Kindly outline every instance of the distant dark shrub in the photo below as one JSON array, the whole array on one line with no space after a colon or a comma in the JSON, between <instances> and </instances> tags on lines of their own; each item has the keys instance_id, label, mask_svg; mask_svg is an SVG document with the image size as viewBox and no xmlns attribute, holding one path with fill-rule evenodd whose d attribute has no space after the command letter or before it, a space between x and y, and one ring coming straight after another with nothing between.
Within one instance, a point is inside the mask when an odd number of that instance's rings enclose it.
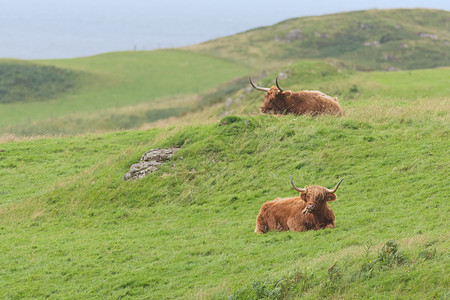
<instances>
[{"instance_id":1,"label":"distant dark shrub","mask_svg":"<svg viewBox=\"0 0 450 300\"><path fill-rule=\"evenodd\" d=\"M24 63L0 63L0 103L10 103L22 101L29 101L44 100L53 98L76 87L79 82L79 74L75 72L51 66L47 66Z\"/></svg>"},{"instance_id":2,"label":"distant dark shrub","mask_svg":"<svg viewBox=\"0 0 450 300\"><path fill-rule=\"evenodd\" d=\"M401 40L402 38L392 33L389 32L385 34L379 39L380 44L383 44L392 41Z\"/></svg>"}]
</instances>

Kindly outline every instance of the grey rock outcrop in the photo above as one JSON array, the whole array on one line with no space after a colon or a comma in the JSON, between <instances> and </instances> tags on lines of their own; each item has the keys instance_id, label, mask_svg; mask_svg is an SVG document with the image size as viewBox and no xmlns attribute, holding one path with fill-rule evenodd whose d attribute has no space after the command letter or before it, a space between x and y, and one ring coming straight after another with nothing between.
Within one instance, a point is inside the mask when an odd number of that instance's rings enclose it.
<instances>
[{"instance_id":1,"label":"grey rock outcrop","mask_svg":"<svg viewBox=\"0 0 450 300\"><path fill-rule=\"evenodd\" d=\"M159 170L159 166L171 157L174 153L181 148L170 148L166 149L160 148L156 148L148 151L143 154L141 158L139 163L133 164L130 168L129 172L126 173L123 178L125 180L132 180L139 179L144 177L148 174Z\"/></svg>"}]
</instances>

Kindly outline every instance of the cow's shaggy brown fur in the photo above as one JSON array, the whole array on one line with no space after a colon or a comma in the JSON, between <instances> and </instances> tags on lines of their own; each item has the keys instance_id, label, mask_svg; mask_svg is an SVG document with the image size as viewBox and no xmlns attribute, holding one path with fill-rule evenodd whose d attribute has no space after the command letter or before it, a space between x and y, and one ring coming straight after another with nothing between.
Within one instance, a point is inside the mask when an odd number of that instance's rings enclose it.
<instances>
[{"instance_id":1,"label":"cow's shaggy brown fur","mask_svg":"<svg viewBox=\"0 0 450 300\"><path fill-rule=\"evenodd\" d=\"M265 96L264 103L261 107L261 112L266 113L284 114L291 113L297 115L307 114L315 116L316 115L329 114L341 116L342 114L342 110L336 99L329 96L319 91L309 91L305 90L297 92L287 91L280 91L277 87L272 86Z\"/></svg>"},{"instance_id":2,"label":"cow's shaggy brown fur","mask_svg":"<svg viewBox=\"0 0 450 300\"><path fill-rule=\"evenodd\" d=\"M320 186L308 186L305 192L301 192L299 197L287 198L276 198L275 200L264 203L261 208L257 217L255 233L264 233L270 231L297 231L316 230L324 228L335 228L335 216L327 202L336 200L336 194L330 193L327 188Z\"/></svg>"}]
</instances>

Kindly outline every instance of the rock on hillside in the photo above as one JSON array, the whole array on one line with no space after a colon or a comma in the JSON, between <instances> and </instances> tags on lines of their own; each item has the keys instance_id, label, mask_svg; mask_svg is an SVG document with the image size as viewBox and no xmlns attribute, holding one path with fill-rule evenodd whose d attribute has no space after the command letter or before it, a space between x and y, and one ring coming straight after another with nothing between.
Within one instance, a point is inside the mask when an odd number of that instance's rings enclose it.
<instances>
[{"instance_id":1,"label":"rock on hillside","mask_svg":"<svg viewBox=\"0 0 450 300\"><path fill-rule=\"evenodd\" d=\"M172 148L164 149L160 148L157 148L146 151L142 156L139 163L133 164L130 168L129 172L126 173L123 178L125 180L130 180L139 179L144 177L150 173L157 171L159 166L169 159L175 152L179 150L179 148Z\"/></svg>"}]
</instances>

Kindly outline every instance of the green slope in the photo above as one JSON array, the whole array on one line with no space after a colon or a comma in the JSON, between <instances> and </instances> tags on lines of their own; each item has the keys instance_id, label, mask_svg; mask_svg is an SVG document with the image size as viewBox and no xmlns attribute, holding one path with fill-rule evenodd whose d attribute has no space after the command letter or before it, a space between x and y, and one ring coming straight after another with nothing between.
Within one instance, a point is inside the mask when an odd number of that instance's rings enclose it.
<instances>
[{"instance_id":1,"label":"green slope","mask_svg":"<svg viewBox=\"0 0 450 300\"><path fill-rule=\"evenodd\" d=\"M450 12L444 11L424 9L397 9L393 10L372 10L311 17L304 17L285 21L268 27L264 27L197 45L188 47L192 51L224 57L263 69L269 69L294 60L303 59L340 59L346 66L362 70L413 69L431 68L450 65Z\"/></svg>"},{"instance_id":2,"label":"green slope","mask_svg":"<svg viewBox=\"0 0 450 300\"><path fill-rule=\"evenodd\" d=\"M60 138L4 142L0 144L0 236L0 276L3 288L0 292L1 298L88 298L112 298L125 297L148 298L232 298L279 297L315 299L320 298L445 298L448 294L449 239L447 222L449 213L447 180L449 153L449 112L447 90L412 98L416 81L401 80L414 75L438 90L439 80L449 69L395 73L373 73L362 90L367 96L342 101L345 113L342 118L328 117L262 116L228 117L216 124ZM258 236L253 233L256 216L261 204L278 196L285 197L297 195L288 184L290 174L298 185L318 184L331 187L342 177L346 177L337 194L339 199L331 204L336 216L337 229L304 233L274 233ZM122 177L130 165L138 161L142 153L150 148L174 146L183 146L159 172L139 181L125 182ZM406 94L391 96L393 78L405 86ZM312 63L311 70L323 68ZM331 71L330 76L342 80Z\"/></svg>"},{"instance_id":3,"label":"green slope","mask_svg":"<svg viewBox=\"0 0 450 300\"><path fill-rule=\"evenodd\" d=\"M33 70L28 82L37 81L42 79L38 70L52 68L78 74L82 83L64 93L48 94L45 100L37 94L27 96L28 101L17 101L13 103L0 104L0 133L10 133L30 135L36 134L85 132L91 130L114 129L136 127L143 123L177 114L181 111L187 110L195 99L179 100L181 98L207 90L223 82L248 73L248 68L225 60L178 50L160 50L147 52L130 52L110 53L91 57L62 60L40 60L24 64ZM6 90L20 89L21 85L16 82L5 82L7 78L2 77ZM0 66L9 66L14 62L18 67L24 63L5 60L0 62Z\"/></svg>"},{"instance_id":4,"label":"green slope","mask_svg":"<svg viewBox=\"0 0 450 300\"><path fill-rule=\"evenodd\" d=\"M450 29L450 12L423 9L399 10L372 10L287 20L278 24L215 40L181 50L163 50L144 52L122 52L75 59L26 61L0 60L0 100L0 134L30 135L49 134L74 134L95 131L138 128L144 124L164 119L228 99L236 91L248 85L243 79L250 73L269 72L273 75L299 60L320 60L330 62L339 69L384 70L430 68L449 65ZM352 97L364 83L352 77L353 85L349 86L344 81L349 76L344 72L338 74L342 79L335 88L317 84L322 91L332 93L343 98ZM301 76L302 81L298 83L286 82L291 88L314 89L308 76ZM312 76L320 75L317 82L321 80L322 74L308 74ZM296 76L303 71L298 68ZM203 103L197 103L201 97Z\"/></svg>"},{"instance_id":5,"label":"green slope","mask_svg":"<svg viewBox=\"0 0 450 300\"><path fill-rule=\"evenodd\" d=\"M449 294L448 174L449 170L449 68L395 72L361 72L346 70L349 65L371 70L378 55L407 39L412 67L445 65L445 61L428 53L439 53L448 33L448 12L426 10L391 10L362 12L289 20L275 26L200 45L197 50L208 55L176 50L165 51L115 53L70 60L32 61L31 73L45 65L75 73L79 84L53 93L50 100L26 97L10 104L0 104L0 132L27 134L58 132L74 133L94 129L130 128L137 124L180 112L176 110L202 100L200 116L235 114L207 126L177 126L159 129L12 141L0 139L0 298L202 298L234 299L275 298L350 298L417 299L446 298ZM341 178L346 177L332 205L338 228L304 233L276 232L258 236L253 233L256 215L262 203L279 196L286 197L297 195L290 186L289 175L293 176L297 185L319 184L331 187ZM264 94L248 88L248 83L240 80L221 84L255 69L243 65L262 65L270 71L254 81L269 87L277 75L284 73L281 85L287 89L318 89L338 98L344 110L343 118L258 115ZM138 181L124 182L122 177L147 149L174 146L183 147L160 171ZM379 47L359 46L360 38L347 40L346 48L333 43L307 57L320 58L337 54L340 61L297 60L305 57L294 50L305 42L331 38L333 42L355 24L365 39L383 41ZM298 27L305 38L283 44L283 37ZM379 67L410 67L402 57L397 66L382 61ZM438 39L417 36L420 31L437 35ZM237 42L243 46L240 51L231 49ZM393 27L401 33L401 39L394 35ZM228 59L210 57L213 52ZM269 48L280 43L285 49ZM422 57L415 51L423 46Z\"/></svg>"},{"instance_id":6,"label":"green slope","mask_svg":"<svg viewBox=\"0 0 450 300\"><path fill-rule=\"evenodd\" d=\"M279 83L283 89L296 91L301 90L318 90L337 98L343 109L345 114L363 107L374 105L389 104L393 101L402 106L409 105L411 100L424 99L435 97L446 99L450 93L450 86L447 81L450 76L450 68L444 68L420 70L389 72L378 71L370 72L358 72L339 68L334 64L321 61L311 61L299 60L275 69L271 72L267 72L262 76L253 78L254 82L261 86L268 87L275 86L275 77L281 76ZM217 89L203 94L199 103L199 107L207 107L213 104L212 108L206 112L218 118L227 114L250 115L260 114L260 107L264 101L265 93L252 89L246 78L224 84Z\"/></svg>"}]
</instances>

